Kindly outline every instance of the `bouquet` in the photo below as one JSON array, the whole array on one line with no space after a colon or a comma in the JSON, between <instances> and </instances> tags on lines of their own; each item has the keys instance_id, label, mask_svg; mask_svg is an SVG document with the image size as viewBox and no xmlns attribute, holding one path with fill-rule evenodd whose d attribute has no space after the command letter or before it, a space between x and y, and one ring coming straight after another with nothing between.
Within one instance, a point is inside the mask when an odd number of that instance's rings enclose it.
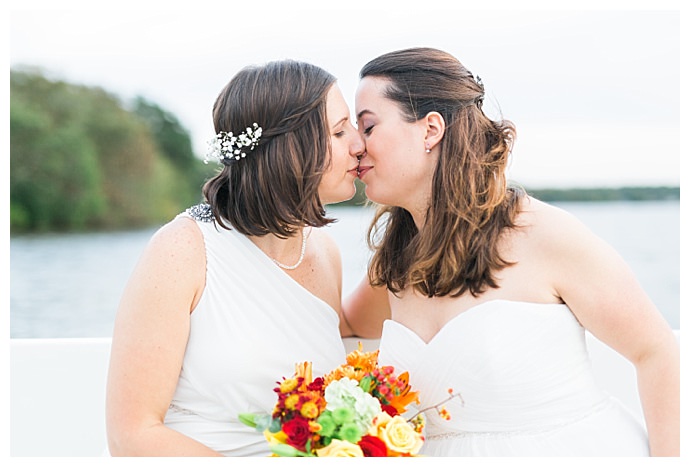
<instances>
[{"instance_id":1,"label":"bouquet","mask_svg":"<svg viewBox=\"0 0 690 467\"><path fill-rule=\"evenodd\" d=\"M393 366L378 366L378 352L362 352L361 343L359 348L346 356L346 362L323 377L312 378L311 362L297 363L294 375L279 382L275 389L278 399L272 414L240 414L240 421L262 432L268 441L273 455L281 457L331 457L407 457L416 456L423 444L424 411L434 409L445 419L451 418L442 404L459 395L449 390L450 397L440 404L418 412L408 420L402 416L411 403L419 403L418 391L411 391L408 372L396 375Z\"/></svg>"}]
</instances>

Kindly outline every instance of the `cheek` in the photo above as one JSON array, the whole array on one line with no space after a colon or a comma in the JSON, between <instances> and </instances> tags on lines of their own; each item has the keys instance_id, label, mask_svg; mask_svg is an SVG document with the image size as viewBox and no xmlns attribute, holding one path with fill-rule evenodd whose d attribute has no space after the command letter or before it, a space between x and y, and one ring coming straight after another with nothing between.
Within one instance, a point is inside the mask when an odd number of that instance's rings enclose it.
<instances>
[{"instance_id":1,"label":"cheek","mask_svg":"<svg viewBox=\"0 0 690 467\"><path fill-rule=\"evenodd\" d=\"M365 138L365 144L367 153L374 155L380 154L382 151L380 150L381 146L381 142L380 139L373 135Z\"/></svg>"},{"instance_id":2,"label":"cheek","mask_svg":"<svg viewBox=\"0 0 690 467\"><path fill-rule=\"evenodd\" d=\"M400 140L401 135L397 132L393 132L386 128L376 128L380 131L372 133L366 143L367 147L367 151L373 155L377 156L377 162L385 161L399 157L399 153L406 147Z\"/></svg>"},{"instance_id":3,"label":"cheek","mask_svg":"<svg viewBox=\"0 0 690 467\"><path fill-rule=\"evenodd\" d=\"M347 148L344 144L340 143L332 146L332 152L331 163L329 169L330 172L336 173L340 173L346 171L346 167L350 158Z\"/></svg>"},{"instance_id":4,"label":"cheek","mask_svg":"<svg viewBox=\"0 0 690 467\"><path fill-rule=\"evenodd\" d=\"M346 146L342 144L333 144L331 148L332 151L330 163L326 169L322 181L325 185L334 186L340 183L348 176L347 172L351 167L356 165L353 158L350 157Z\"/></svg>"}]
</instances>

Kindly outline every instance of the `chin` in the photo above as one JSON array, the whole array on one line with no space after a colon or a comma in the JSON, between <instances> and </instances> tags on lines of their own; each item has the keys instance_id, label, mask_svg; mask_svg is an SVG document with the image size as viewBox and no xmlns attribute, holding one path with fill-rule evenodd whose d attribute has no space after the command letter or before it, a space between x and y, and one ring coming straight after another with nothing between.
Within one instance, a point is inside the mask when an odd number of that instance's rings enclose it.
<instances>
[{"instance_id":1,"label":"chin","mask_svg":"<svg viewBox=\"0 0 690 467\"><path fill-rule=\"evenodd\" d=\"M366 198L377 205L383 205L393 207L403 207L400 202L401 198L399 197L391 196L390 194L386 194L382 195L379 193L374 192L370 193L365 190Z\"/></svg>"},{"instance_id":2,"label":"chin","mask_svg":"<svg viewBox=\"0 0 690 467\"><path fill-rule=\"evenodd\" d=\"M385 201L384 197L382 197L378 196L375 190L370 189L369 185L368 185L366 186L365 187L365 194L367 199L377 204L390 204Z\"/></svg>"},{"instance_id":3,"label":"chin","mask_svg":"<svg viewBox=\"0 0 690 467\"><path fill-rule=\"evenodd\" d=\"M336 204L342 202L347 201L351 199L355 196L356 192L356 188L353 183L352 188L345 189L338 193L330 193L329 196L322 197L322 204L326 205L331 204Z\"/></svg>"}]
</instances>

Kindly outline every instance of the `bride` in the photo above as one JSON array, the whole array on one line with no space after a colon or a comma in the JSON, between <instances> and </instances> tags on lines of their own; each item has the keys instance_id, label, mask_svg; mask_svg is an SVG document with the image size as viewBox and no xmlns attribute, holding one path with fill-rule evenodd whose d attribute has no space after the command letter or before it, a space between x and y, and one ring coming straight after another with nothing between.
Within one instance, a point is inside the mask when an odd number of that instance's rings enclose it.
<instances>
[{"instance_id":1,"label":"bride","mask_svg":"<svg viewBox=\"0 0 690 467\"><path fill-rule=\"evenodd\" d=\"M617 253L566 212L532 198L519 188L508 186L505 171L516 131L510 121L492 121L483 112L484 85L450 54L434 49L408 49L382 55L362 67L356 98L356 116L367 146L358 171L369 199L380 205L369 233L374 252L368 276L345 302L343 332L366 337L380 337L380 361L410 372L410 379L420 392L422 407L441 401L449 387L462 394L464 405L456 398L449 403L450 422L431 413L426 426L426 442L422 454L438 456L679 456L679 348L672 331ZM647 429L616 401L595 385L585 343L585 329L630 360L636 369Z\"/></svg>"},{"instance_id":2,"label":"bride","mask_svg":"<svg viewBox=\"0 0 690 467\"><path fill-rule=\"evenodd\" d=\"M265 456L271 453L263 435L239 420L242 412L271 412L275 404L274 386L277 375L292 374L295 362L312 361L315 374L324 374L345 361L345 351L338 329L341 294L341 260L337 246L324 227L332 222L322 206L351 198L355 193L357 158L364 150L364 142L350 120L350 111L334 76L316 65L290 59L243 67L220 92L212 108L215 133L209 155L223 166L202 188L206 203L192 207L159 229L149 242L123 293L114 327L106 400L109 453L115 456Z\"/></svg>"}]
</instances>

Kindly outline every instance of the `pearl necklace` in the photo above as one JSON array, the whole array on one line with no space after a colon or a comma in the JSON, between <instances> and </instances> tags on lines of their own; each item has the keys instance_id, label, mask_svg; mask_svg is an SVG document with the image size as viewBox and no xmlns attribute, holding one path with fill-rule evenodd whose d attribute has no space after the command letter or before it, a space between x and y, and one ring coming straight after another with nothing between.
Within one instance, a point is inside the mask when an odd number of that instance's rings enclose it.
<instances>
[{"instance_id":1,"label":"pearl necklace","mask_svg":"<svg viewBox=\"0 0 690 467\"><path fill-rule=\"evenodd\" d=\"M271 257L270 259L277 265L283 269L289 270L293 270L300 266L305 256L307 239L308 238L305 234L302 228L302 240L301 253L299 258L297 262L292 266L286 265L282 263Z\"/></svg>"}]
</instances>

